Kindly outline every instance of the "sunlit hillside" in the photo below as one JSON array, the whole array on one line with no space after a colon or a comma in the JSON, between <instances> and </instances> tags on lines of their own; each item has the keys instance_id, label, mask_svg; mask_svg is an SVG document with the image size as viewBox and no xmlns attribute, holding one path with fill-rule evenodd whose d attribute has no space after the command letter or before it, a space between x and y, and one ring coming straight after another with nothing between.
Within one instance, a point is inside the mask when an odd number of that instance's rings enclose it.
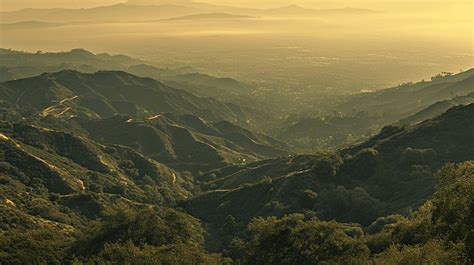
<instances>
[{"instance_id":1,"label":"sunlit hillside","mask_svg":"<svg viewBox=\"0 0 474 265\"><path fill-rule=\"evenodd\" d=\"M430 0L335 0L329 1L285 0L0 0L0 264L303 264L474 264L474 49L473 4L471 0L434 1Z\"/></svg>"}]
</instances>

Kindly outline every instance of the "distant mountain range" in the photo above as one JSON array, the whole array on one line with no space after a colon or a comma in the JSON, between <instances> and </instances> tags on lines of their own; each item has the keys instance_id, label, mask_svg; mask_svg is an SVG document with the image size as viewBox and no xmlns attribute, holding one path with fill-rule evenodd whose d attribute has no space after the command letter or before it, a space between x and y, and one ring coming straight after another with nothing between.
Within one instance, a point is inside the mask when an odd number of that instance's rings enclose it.
<instances>
[{"instance_id":1,"label":"distant mountain range","mask_svg":"<svg viewBox=\"0 0 474 265\"><path fill-rule=\"evenodd\" d=\"M4 81L17 79L36 76L46 72L55 72L68 69L79 70L85 72L96 72L100 70L117 70L124 69L130 66L145 63L141 60L136 59L123 55L111 55L104 53L96 55L89 51L82 49L75 49L65 52L43 52L39 51L35 53L22 52L13 50L0 49L0 81Z\"/></svg>"},{"instance_id":2,"label":"distant mountain range","mask_svg":"<svg viewBox=\"0 0 474 265\"><path fill-rule=\"evenodd\" d=\"M295 5L286 6L278 8L266 9L236 8L236 7L213 5L194 2L179 2L181 3L149 4L144 5L132 4L118 4L110 6L82 9L26 9L8 12L0 12L1 23L12 23L33 20L47 22L81 22L118 21L122 22L131 21L142 21L164 19L168 19L186 16L197 16L193 18L206 17L214 19L222 19L222 15L218 16L210 16L207 14L214 13L227 14L233 16L246 16L295 17L338 15L366 15L376 13L374 10L350 8L318 10L308 9Z\"/></svg>"},{"instance_id":3,"label":"distant mountain range","mask_svg":"<svg viewBox=\"0 0 474 265\"><path fill-rule=\"evenodd\" d=\"M372 10L368 9L352 8L346 7L348 8L324 9L318 9L320 10L304 8L300 6L296 5L289 5L286 6L264 10L264 14L270 16L307 16L305 17L312 16L316 16L339 15L368 15L378 13L377 11Z\"/></svg>"},{"instance_id":4,"label":"distant mountain range","mask_svg":"<svg viewBox=\"0 0 474 265\"><path fill-rule=\"evenodd\" d=\"M154 19L161 19L196 14L202 11L199 9L174 5L162 5L158 6L152 5L134 5L116 4L116 5L82 9L25 9L17 11L5 12L1 13L2 23L11 23L29 20L34 20L48 22L82 22L91 21L95 22L104 21L140 21Z\"/></svg>"},{"instance_id":5,"label":"distant mountain range","mask_svg":"<svg viewBox=\"0 0 474 265\"><path fill-rule=\"evenodd\" d=\"M54 27L64 25L64 23L46 22L32 20L30 21L24 21L12 23L0 24L0 30L7 30L32 29L39 28Z\"/></svg>"},{"instance_id":6,"label":"distant mountain range","mask_svg":"<svg viewBox=\"0 0 474 265\"><path fill-rule=\"evenodd\" d=\"M106 53L98 54L82 49L74 49L70 51L54 53L46 52L30 53L4 49L0 49L0 82L4 81L36 76L46 72L56 72L69 69L80 71L86 73L93 73L104 69L125 71L143 77L148 77L157 79L171 86L180 88L188 91L200 96L228 99L236 95L246 94L251 93L252 89L247 85L234 79L228 78L215 77L200 73L195 69L191 67L182 67L174 69L156 67L156 63L141 60L120 54L116 55L110 55Z\"/></svg>"},{"instance_id":7,"label":"distant mountain range","mask_svg":"<svg viewBox=\"0 0 474 265\"><path fill-rule=\"evenodd\" d=\"M208 13L204 14L198 14L185 16L170 18L166 20L174 21L178 21L183 20L183 21L204 20L211 20L232 19L244 19L253 18L250 16L234 15L223 13Z\"/></svg>"}]
</instances>

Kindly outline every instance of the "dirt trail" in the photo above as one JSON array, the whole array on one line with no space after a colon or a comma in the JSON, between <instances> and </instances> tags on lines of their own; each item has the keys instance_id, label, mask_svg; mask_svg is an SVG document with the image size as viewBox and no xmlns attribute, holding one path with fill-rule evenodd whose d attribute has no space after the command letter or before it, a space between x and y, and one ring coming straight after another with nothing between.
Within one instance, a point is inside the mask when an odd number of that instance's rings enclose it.
<instances>
[{"instance_id":1,"label":"dirt trail","mask_svg":"<svg viewBox=\"0 0 474 265\"><path fill-rule=\"evenodd\" d=\"M66 103L74 100L78 98L78 96L77 95L70 98L67 98L60 101L59 104L48 107L41 111L40 115L41 117L45 117L49 116L52 112L57 111L59 111L59 113L54 115L54 116L58 117L64 114L73 108L70 107L65 105Z\"/></svg>"},{"instance_id":2,"label":"dirt trail","mask_svg":"<svg viewBox=\"0 0 474 265\"><path fill-rule=\"evenodd\" d=\"M147 118L147 120L152 120L160 118L162 116L160 114Z\"/></svg>"}]
</instances>

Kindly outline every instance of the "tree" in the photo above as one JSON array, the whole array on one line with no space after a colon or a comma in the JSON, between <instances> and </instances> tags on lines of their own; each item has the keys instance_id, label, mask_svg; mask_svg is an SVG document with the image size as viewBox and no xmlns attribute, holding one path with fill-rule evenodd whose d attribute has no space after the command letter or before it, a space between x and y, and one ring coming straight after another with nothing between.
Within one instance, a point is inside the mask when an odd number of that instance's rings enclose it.
<instances>
[{"instance_id":1,"label":"tree","mask_svg":"<svg viewBox=\"0 0 474 265\"><path fill-rule=\"evenodd\" d=\"M223 227L223 233L228 236L234 236L237 230L237 225L236 220L232 215L228 215L225 219Z\"/></svg>"},{"instance_id":2,"label":"tree","mask_svg":"<svg viewBox=\"0 0 474 265\"><path fill-rule=\"evenodd\" d=\"M299 214L292 214L279 219L275 217L263 218L254 219L249 225L247 229L249 236L244 242L240 242L241 251L235 251L235 253L242 253L242 257L236 257L244 264L316 264L328 262L348 262L362 258L368 255L368 249L356 239L349 236L344 232L345 227L341 224L334 222L325 222L314 219L305 221L303 215Z\"/></svg>"},{"instance_id":3,"label":"tree","mask_svg":"<svg viewBox=\"0 0 474 265\"><path fill-rule=\"evenodd\" d=\"M444 242L434 240L423 244L411 246L407 245L403 246L397 245L393 245L386 251L377 255L373 260L373 264L431 264L435 265L450 264L464 264L465 260L462 251L458 245L451 246L447 248L444 246Z\"/></svg>"},{"instance_id":4,"label":"tree","mask_svg":"<svg viewBox=\"0 0 474 265\"><path fill-rule=\"evenodd\" d=\"M471 261L474 261L474 160L457 165L449 164L443 167L438 173L439 187L433 199L433 209L432 220L438 232L445 235L447 240L455 242L460 241L464 243L465 247Z\"/></svg>"}]
</instances>

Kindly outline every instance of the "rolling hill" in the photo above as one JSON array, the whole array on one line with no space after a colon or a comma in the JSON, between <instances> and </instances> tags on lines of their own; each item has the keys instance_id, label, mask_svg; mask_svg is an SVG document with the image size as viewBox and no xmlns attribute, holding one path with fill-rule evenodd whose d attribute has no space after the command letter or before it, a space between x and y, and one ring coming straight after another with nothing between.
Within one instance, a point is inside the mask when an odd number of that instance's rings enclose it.
<instances>
[{"instance_id":1,"label":"rolling hill","mask_svg":"<svg viewBox=\"0 0 474 265\"><path fill-rule=\"evenodd\" d=\"M289 146L264 135L242 127L238 123L247 124L250 118L243 109L236 105L209 98L201 98L153 79L140 77L122 71L102 71L91 74L68 70L0 83L0 244L1 259L8 263L29 262L61 263L71 259L100 263L111 260L115 253L133 253L124 259L135 261L137 256L152 263L158 259L173 264L177 255L191 264L224 264L231 261L207 251L218 251L238 260L242 244L252 244L248 239L261 229L288 238L286 230L301 236L301 230L288 227L309 224L324 228L335 249L339 249L340 242L360 243L359 247L365 255L381 253L395 243L411 239L413 229L428 234L424 221L428 218L453 218L462 225L470 222L465 212L469 205L465 199L469 193L472 162L465 163L470 173L451 183L442 178L439 184L434 174L445 164L474 160L474 104L453 107L434 118L421 122L415 120L433 116L451 105L469 103L471 94L454 98L447 104L433 105L420 113L404 126L386 126L379 134L364 142L338 151L307 155L289 156ZM470 75L442 77L453 82L431 91L436 80L416 93L427 94L427 102L439 96L470 91ZM434 203L427 203L441 182L443 189L462 190L459 196L436 196ZM210 76L187 74L188 84L217 81ZM450 207L438 207L444 203L465 208L454 216L440 212ZM454 176L464 174L463 166L450 166L443 169ZM78 49L72 55L93 58L98 56ZM228 80L218 80L237 89L245 89ZM320 235L320 229L303 229L309 233ZM275 222L283 229L273 231ZM412 215L412 209L421 206L420 210ZM279 246L282 241L269 238ZM335 234L344 241L332 239ZM119 61L127 58L113 57Z\"/></svg>"},{"instance_id":2,"label":"rolling hill","mask_svg":"<svg viewBox=\"0 0 474 265\"><path fill-rule=\"evenodd\" d=\"M166 249L185 252L194 263L221 263L219 255L211 255L203 248L204 236L200 221L181 211L171 209L200 189L195 178L200 171L273 157L288 156L288 146L262 134L250 131L226 120L242 117L242 124L249 120L241 108L234 104L226 104L214 99L197 97L185 91L173 88L153 79L140 77L120 71L103 71L88 75L70 69L54 73L46 73L33 77L7 81L0 84L0 209L2 262L37 261L35 253L43 253L40 261L59 262L66 246L85 259L96 256L98 250L106 251L110 242L120 243L131 235L122 229L125 225L138 234L136 244L143 244L142 235L135 228L138 224L147 230L147 237L154 236L147 244L158 248L166 245ZM98 57L86 51L77 50L65 56ZM45 254L41 248L55 244L54 250ZM23 244L32 244L25 248L16 244L24 235ZM163 239L162 234L173 234L173 238ZM160 260L172 255L161 253ZM82 233L87 227L95 231ZM154 220L154 225L149 228L150 220ZM206 119L196 116L201 113ZM102 222L111 224L103 227ZM118 60L127 58L113 57Z\"/></svg>"},{"instance_id":3,"label":"rolling hill","mask_svg":"<svg viewBox=\"0 0 474 265\"><path fill-rule=\"evenodd\" d=\"M340 148L356 141L364 140L378 132L382 127L394 124L405 124L416 123L436 117L453 106L472 103L472 93L474 93L474 69L455 74L445 73L433 77L431 81L404 84L397 87L379 90L373 92L357 94L344 98L342 103L325 111L326 113L318 115L296 115L288 117L280 126L283 128L276 137L281 140L300 146L314 146L315 150Z\"/></svg>"},{"instance_id":4,"label":"rolling hill","mask_svg":"<svg viewBox=\"0 0 474 265\"><path fill-rule=\"evenodd\" d=\"M66 52L42 52L34 53L22 52L4 49L0 49L0 81L7 81L17 79L37 76L45 72L57 72L63 70L76 70L85 73L92 73L103 70L112 70L125 71L141 77L147 77L157 79L174 87L186 90L198 96L215 97L226 100L232 98L236 95L249 94L252 90L249 86L231 78L216 77L200 73L191 67L184 67L173 69L156 67L156 63L144 61L120 54L116 55L111 55L106 53L96 54L83 49L76 49Z\"/></svg>"},{"instance_id":5,"label":"rolling hill","mask_svg":"<svg viewBox=\"0 0 474 265\"><path fill-rule=\"evenodd\" d=\"M1 173L3 179L24 188L29 187L35 190L45 189L52 193L58 194L65 203L70 203L69 207L86 216L97 216L103 208L100 203L115 200L132 200L136 202L150 203L154 201L160 204L172 205L177 200L190 196L190 192L184 188L191 180L182 178L180 174L157 162L123 146L99 144L89 139L62 131L58 131L32 124L20 123L8 123L2 122L0 141L2 153ZM2 197L6 196L10 201L25 202L34 198L9 190L3 190ZM76 204L85 192L95 195L87 202ZM157 185L154 194L150 194L145 183L150 180ZM167 193L161 193L158 189L166 189ZM96 207L89 212L87 207ZM13 188L7 185L2 188Z\"/></svg>"},{"instance_id":6,"label":"rolling hill","mask_svg":"<svg viewBox=\"0 0 474 265\"><path fill-rule=\"evenodd\" d=\"M130 147L143 154L180 171L189 170L196 174L200 171L206 171L224 166L260 160L266 158L287 156L289 152L289 146L262 134L252 132L226 121L210 122L191 114L178 115L169 113L164 113L140 120L125 116L116 116L106 119L94 120L74 119L78 124L87 131L89 136L102 143L118 144Z\"/></svg>"},{"instance_id":7,"label":"rolling hill","mask_svg":"<svg viewBox=\"0 0 474 265\"><path fill-rule=\"evenodd\" d=\"M289 155L290 146L259 133L240 127L238 123L248 125L250 118L244 110L235 104L223 103L215 99L197 97L187 92L170 87L152 79L138 77L124 72L108 71L86 74L70 70L66 70L57 73L45 74L36 77L5 82L0 84L0 98L5 105L4 117L19 120L11 111L16 109L17 115L44 121L44 127L53 126L62 123L57 129L69 130L71 133L93 138L95 141L106 144L118 144L130 147L143 154L166 164L180 171L188 170L195 173L229 165Z\"/></svg>"},{"instance_id":8,"label":"rolling hill","mask_svg":"<svg viewBox=\"0 0 474 265\"><path fill-rule=\"evenodd\" d=\"M106 244L114 242L119 243L131 236L130 231L136 235L136 244L143 243L143 232L149 239L148 246L166 246L167 250L159 255L160 259L167 260L167 251L182 251L181 259L187 259L192 263L218 263L218 257L210 257L204 249L204 237L200 221L180 211L173 209L178 201L190 197L194 189L192 176L176 172L154 160L144 156L133 150L124 146L99 144L87 138L66 132L54 130L36 125L32 122L10 123L2 121L0 127L0 228L2 232L0 238L1 262L7 264L30 263L67 263L66 253L72 248L76 256L89 257L107 248ZM146 231L140 230L135 228L140 225ZM162 235L173 235L166 238Z\"/></svg>"},{"instance_id":9,"label":"rolling hill","mask_svg":"<svg viewBox=\"0 0 474 265\"><path fill-rule=\"evenodd\" d=\"M378 135L363 143L334 153L266 160L245 165L237 165L211 171L203 175L200 179L206 192L187 201L185 207L189 213L213 225L220 223L229 215L233 215L243 228L254 216L282 216L287 213L298 212L311 216L315 215L324 220L335 220L343 222L356 222L368 226L376 217L396 213L402 213L410 208L420 206L433 194L437 182L434 173L445 163L472 160L474 147L474 104L466 106L458 106L435 118L419 124L402 127L390 126L383 129Z\"/></svg>"},{"instance_id":10,"label":"rolling hill","mask_svg":"<svg viewBox=\"0 0 474 265\"><path fill-rule=\"evenodd\" d=\"M117 114L123 114L145 118L150 117L158 113L169 112L179 114L192 113L212 121L229 120L235 122L247 123L250 118L246 115L244 111L234 104L227 104L211 98L201 98L184 91L170 87L150 78L141 78L121 71L105 71L92 74L84 74L70 69L55 73L46 73L36 77L9 81L0 84L2 88L0 98L5 101L18 106L22 110L27 110L39 113L44 116L51 114L68 117L77 115L91 117L107 117Z\"/></svg>"},{"instance_id":11,"label":"rolling hill","mask_svg":"<svg viewBox=\"0 0 474 265\"><path fill-rule=\"evenodd\" d=\"M0 81L5 81L36 76L46 72L55 72L69 69L87 72L96 72L100 70L117 70L124 69L131 65L142 64L145 62L123 55L110 55L106 53L98 54L94 54L89 51L82 49L75 49L65 52L44 52L30 53L4 49L0 49L0 72L1 74Z\"/></svg>"}]
</instances>

